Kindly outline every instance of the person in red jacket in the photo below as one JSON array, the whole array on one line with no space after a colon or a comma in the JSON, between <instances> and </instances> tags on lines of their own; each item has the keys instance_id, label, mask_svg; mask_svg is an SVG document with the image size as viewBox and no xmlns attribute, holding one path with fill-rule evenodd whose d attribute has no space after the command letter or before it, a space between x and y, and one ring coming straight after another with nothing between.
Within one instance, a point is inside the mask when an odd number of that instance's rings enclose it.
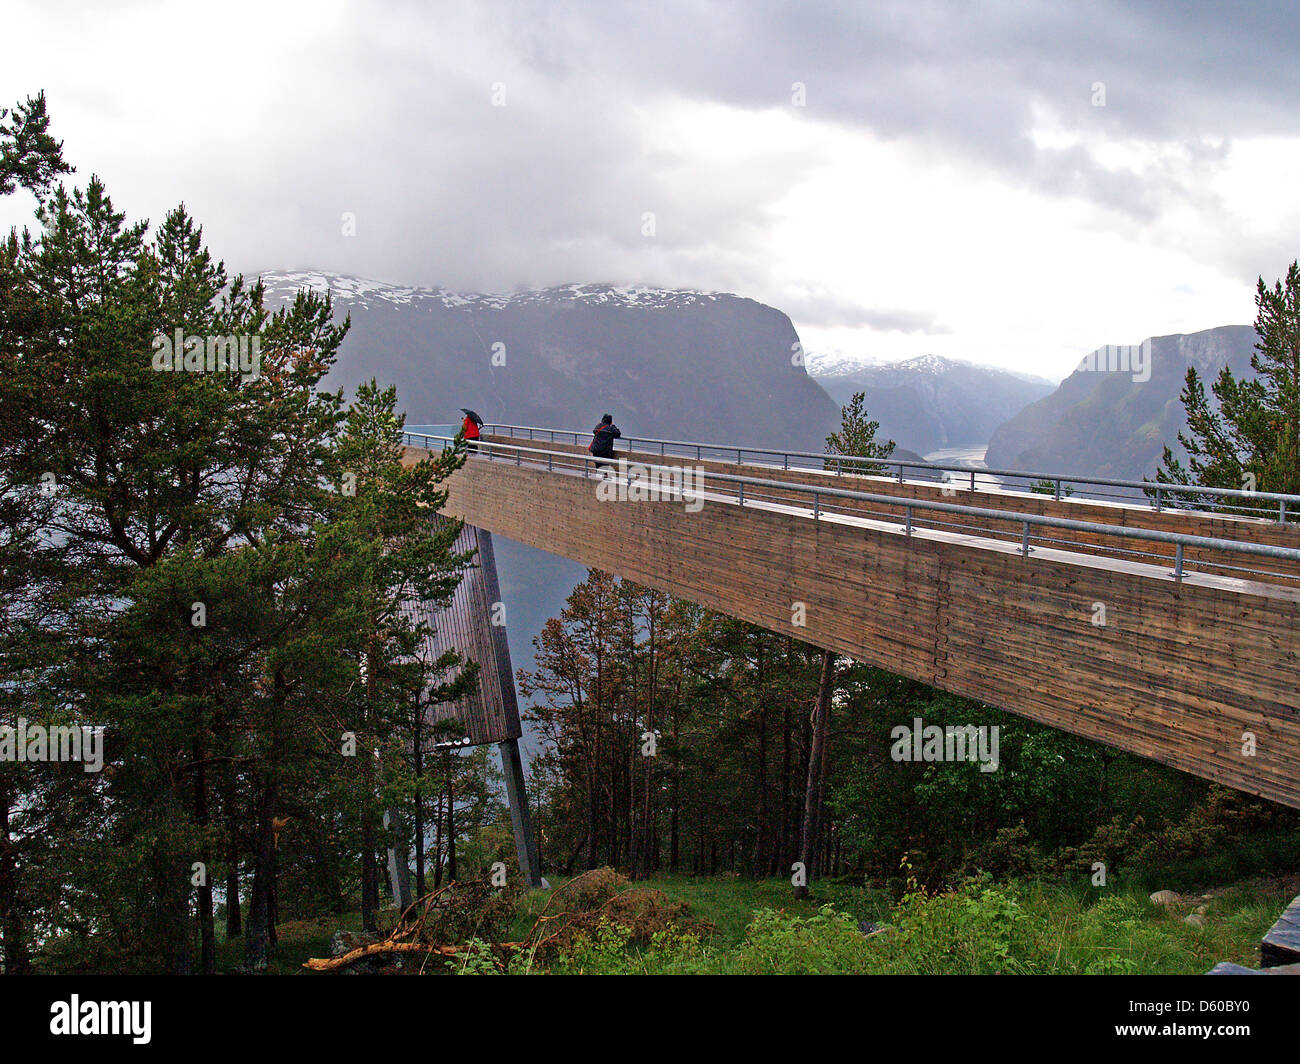
<instances>
[{"instance_id":1,"label":"person in red jacket","mask_svg":"<svg viewBox=\"0 0 1300 1064\"><path fill-rule=\"evenodd\" d=\"M473 452L477 450L478 441L480 437L480 427L482 423L472 412L466 412L466 416L463 422L462 428L466 443L467 451Z\"/></svg>"}]
</instances>

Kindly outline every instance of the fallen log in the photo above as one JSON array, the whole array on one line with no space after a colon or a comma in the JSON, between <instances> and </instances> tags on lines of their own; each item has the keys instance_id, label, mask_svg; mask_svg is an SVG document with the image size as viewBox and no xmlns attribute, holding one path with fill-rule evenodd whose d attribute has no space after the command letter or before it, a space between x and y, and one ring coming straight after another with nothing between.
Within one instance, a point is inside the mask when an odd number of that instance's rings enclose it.
<instances>
[{"instance_id":1,"label":"fallen log","mask_svg":"<svg viewBox=\"0 0 1300 1064\"><path fill-rule=\"evenodd\" d=\"M315 971L332 971L346 967L372 956L397 953L421 953L454 956L472 949L467 945L433 945L417 942L389 941L366 944L336 958L312 958L303 963L303 967ZM493 949L500 950L523 947L524 943L492 943Z\"/></svg>"}]
</instances>

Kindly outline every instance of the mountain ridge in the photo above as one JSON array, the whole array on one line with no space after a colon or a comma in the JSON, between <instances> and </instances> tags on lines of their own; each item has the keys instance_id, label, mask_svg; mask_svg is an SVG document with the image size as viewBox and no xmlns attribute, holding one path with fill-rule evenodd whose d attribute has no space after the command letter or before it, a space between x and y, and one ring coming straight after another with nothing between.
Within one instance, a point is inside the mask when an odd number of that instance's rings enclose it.
<instances>
[{"instance_id":1,"label":"mountain ridge","mask_svg":"<svg viewBox=\"0 0 1300 1064\"><path fill-rule=\"evenodd\" d=\"M985 462L991 467L1067 473L1131 480L1153 477L1167 443L1180 453L1176 435L1187 426L1180 395L1188 366L1195 366L1206 385L1207 397L1214 402L1210 386L1225 364L1239 377L1254 375L1249 362L1257 338L1253 326L1227 325L1191 333L1148 337L1140 346L1149 345L1149 379L1136 380L1146 373L1107 368L1106 356L1116 345L1106 345L1091 352L1054 392L1030 404L997 428L990 440Z\"/></svg>"}]
</instances>

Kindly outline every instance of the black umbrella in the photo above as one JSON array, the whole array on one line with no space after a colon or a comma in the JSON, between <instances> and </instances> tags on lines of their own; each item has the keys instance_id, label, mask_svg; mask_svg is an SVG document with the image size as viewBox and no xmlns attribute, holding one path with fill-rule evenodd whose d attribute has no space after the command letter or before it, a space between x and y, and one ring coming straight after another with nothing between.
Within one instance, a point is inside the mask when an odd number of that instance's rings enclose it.
<instances>
[{"instance_id":1,"label":"black umbrella","mask_svg":"<svg viewBox=\"0 0 1300 1064\"><path fill-rule=\"evenodd\" d=\"M463 413L464 413L474 422L476 426L482 427L484 423L483 419L474 411L468 408L460 408Z\"/></svg>"}]
</instances>

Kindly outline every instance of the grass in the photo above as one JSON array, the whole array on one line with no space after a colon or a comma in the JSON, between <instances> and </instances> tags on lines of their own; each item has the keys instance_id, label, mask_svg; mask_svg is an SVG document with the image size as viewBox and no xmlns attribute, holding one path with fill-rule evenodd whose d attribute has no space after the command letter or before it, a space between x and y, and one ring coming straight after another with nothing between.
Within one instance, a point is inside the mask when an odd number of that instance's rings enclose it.
<instances>
[{"instance_id":1,"label":"grass","mask_svg":"<svg viewBox=\"0 0 1300 1064\"><path fill-rule=\"evenodd\" d=\"M660 889L671 902L687 902L695 918L710 926L706 933L667 936L649 945L633 945L613 927L551 965L552 970L574 972L786 973L947 974L991 972L1047 974L1201 974L1222 960L1256 966L1259 940L1300 888L1300 880L1262 877L1237 883L1204 899L1194 894L1175 908L1154 905L1139 886L1101 890L1044 883L975 881L955 892L910 895L897 903L880 891L842 883L818 883L810 900L796 901L787 881L661 876L629 886ZM284 923L271 972L296 972L307 957L326 955L329 939L337 928L359 929L356 913L342 917ZM508 936L522 939L552 892L535 890L524 897ZM232 971L239 964L239 943L222 945L222 968ZM868 939L857 928L861 919L890 925L892 930ZM1206 905L1204 926L1189 925L1182 918L1198 905Z\"/></svg>"}]
</instances>

